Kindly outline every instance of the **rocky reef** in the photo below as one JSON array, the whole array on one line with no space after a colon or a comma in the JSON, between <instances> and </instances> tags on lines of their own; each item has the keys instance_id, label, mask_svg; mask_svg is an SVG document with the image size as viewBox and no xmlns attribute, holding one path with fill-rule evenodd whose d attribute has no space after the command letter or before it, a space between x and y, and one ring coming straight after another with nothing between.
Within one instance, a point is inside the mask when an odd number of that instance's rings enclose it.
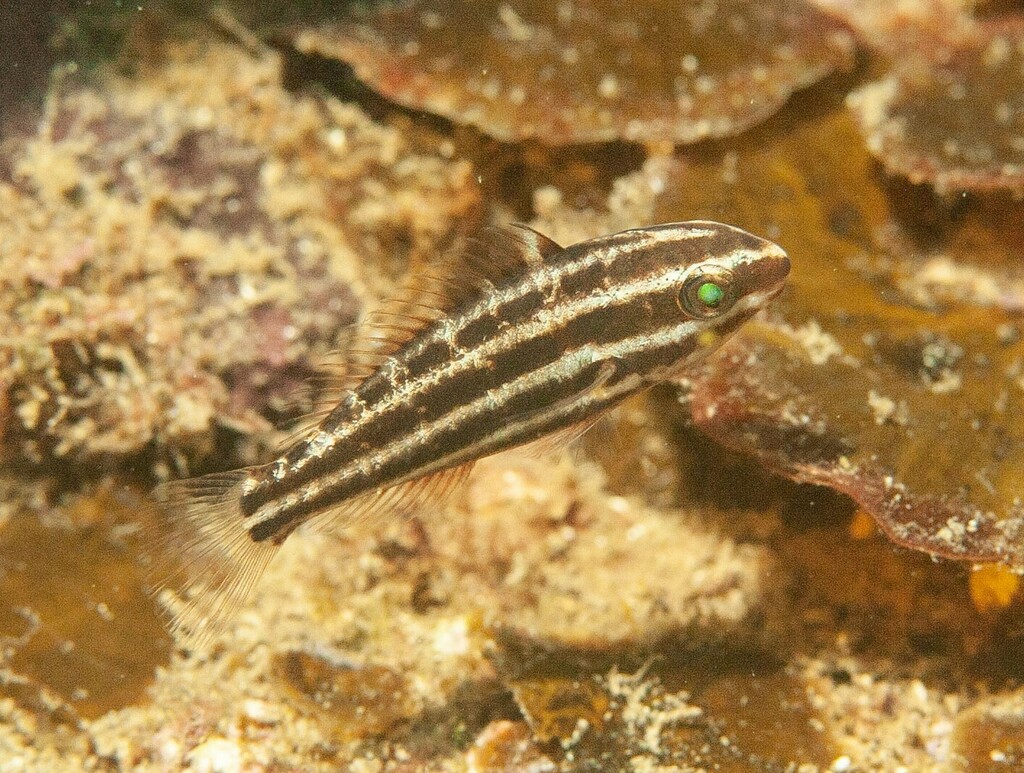
<instances>
[{"instance_id":1,"label":"rocky reef","mask_svg":"<svg viewBox=\"0 0 1024 773\"><path fill-rule=\"evenodd\" d=\"M204 7L175 1L109 20L68 16L59 27L65 39L105 20L109 54L57 66L42 100L20 106L0 145L0 770L281 771L699 771L1012 770L1024 763L1020 573L1024 568L1024 273L1024 70L1024 16L1016 5L904 0L883 12L870 2L481 2L412 0L398 4L297 3L283 16L268 4ZM778 241L793 260L792 282L778 302L700 369L621 407L569 449L543 458L514 451L483 461L449 502L338 534L296 532L233 625L202 650L176 644L160 624L165 600L146 594L136 561L148 526L163 517L148 493L155 481L264 461L309 399L296 389L330 351L345 348L351 323L488 221L522 219L563 244L648 223L702 218L732 223Z\"/></svg>"}]
</instances>

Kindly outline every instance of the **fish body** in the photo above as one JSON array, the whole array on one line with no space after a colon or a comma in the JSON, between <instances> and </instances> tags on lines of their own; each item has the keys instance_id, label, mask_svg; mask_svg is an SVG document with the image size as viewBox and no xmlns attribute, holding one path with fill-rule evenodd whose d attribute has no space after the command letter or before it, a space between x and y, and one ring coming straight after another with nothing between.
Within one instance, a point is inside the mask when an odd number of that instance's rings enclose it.
<instances>
[{"instance_id":1,"label":"fish body","mask_svg":"<svg viewBox=\"0 0 1024 773\"><path fill-rule=\"evenodd\" d=\"M157 492L177 526L167 545L182 552L185 585L193 595L176 619L177 627L191 633L208 631L246 595L275 550L297 526L312 519L344 523L384 510L411 508L443 494L465 476L475 459L544 438L575 434L619 402L692 366L779 293L790 269L783 249L737 228L712 222L695 221L631 230L562 248L536 231L517 226L484 230L442 278L420 281L404 299L385 310L363 338L363 359L335 378L323 419L275 460L257 467L164 485Z\"/></svg>"}]
</instances>

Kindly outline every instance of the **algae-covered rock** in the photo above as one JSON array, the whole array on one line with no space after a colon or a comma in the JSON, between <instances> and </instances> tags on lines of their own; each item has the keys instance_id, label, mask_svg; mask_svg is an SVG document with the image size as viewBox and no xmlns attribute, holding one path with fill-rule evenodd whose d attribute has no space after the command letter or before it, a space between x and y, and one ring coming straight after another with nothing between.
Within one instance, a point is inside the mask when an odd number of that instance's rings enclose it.
<instances>
[{"instance_id":1,"label":"algae-covered rock","mask_svg":"<svg viewBox=\"0 0 1024 773\"><path fill-rule=\"evenodd\" d=\"M794 91L852 63L852 39L840 25L800 0L782 0L758 4L721 0L715 3L646 1L627 5L605 0L553 3L542 0L468 2L433 0L374 8L361 18L294 27L293 38L297 49L336 57L351 64L359 77L387 97L412 108L434 112L459 123L470 124L505 142L534 138L553 145L614 140L687 142L735 134L771 115Z\"/></svg>"},{"instance_id":2,"label":"algae-covered rock","mask_svg":"<svg viewBox=\"0 0 1024 773\"><path fill-rule=\"evenodd\" d=\"M1019 377L1023 353L1018 334L1024 211L1020 202L995 192L950 202L885 178L872 161L838 92L832 89L825 104L806 104L784 120L719 145L652 162L617 185L603 218L577 217L569 205L543 205L538 225L555 234L602 227L629 215L655 223L700 217L735 223L783 243L795 265L788 290L762 321L749 326L700 373L690 378L692 419L711 436L800 481L829 485L855 498L895 541L936 554L971 560L1000 560L1018 566L1024 559L1020 432Z\"/></svg>"},{"instance_id":3,"label":"algae-covered rock","mask_svg":"<svg viewBox=\"0 0 1024 773\"><path fill-rule=\"evenodd\" d=\"M279 59L270 53L256 58L229 46L206 41L159 46L128 77L103 69L86 86L63 82L53 88L39 133L7 142L0 165L0 394L4 395L5 450L42 462L53 457L78 461L155 449L164 459L208 453L216 426L249 435L267 430L284 409L282 398L294 389L357 314L367 288L385 288L389 273L435 257L475 210L478 194L466 164L414 153L396 132L371 124L358 108L321 96L290 95L282 85Z\"/></svg>"},{"instance_id":4,"label":"algae-covered rock","mask_svg":"<svg viewBox=\"0 0 1024 773\"><path fill-rule=\"evenodd\" d=\"M854 497L896 541L937 554L979 560L1023 561L1020 463L1017 369L1024 351L1013 336L1016 308L1012 294L980 294L978 284L1019 276L1020 203L1005 199L970 201L954 214L945 204L897 186L887 187L860 146L850 117L838 106L761 137L682 161L655 216L665 220L696 211L771 234L785 245L795 265L793 282L768 325L754 326L696 382L693 417L713 437L756 454L760 460L800 480L830 485ZM925 305L902 289L924 277L916 270L943 255L966 270L949 272L933 283L933 303Z\"/></svg>"},{"instance_id":5,"label":"algae-covered rock","mask_svg":"<svg viewBox=\"0 0 1024 773\"><path fill-rule=\"evenodd\" d=\"M852 93L850 100L870 149L891 173L904 176L914 183L929 183L942 194L965 190L1007 190L1024 193L1024 23L984 24L952 45L940 48L937 52L921 52L899 59L893 73Z\"/></svg>"}]
</instances>

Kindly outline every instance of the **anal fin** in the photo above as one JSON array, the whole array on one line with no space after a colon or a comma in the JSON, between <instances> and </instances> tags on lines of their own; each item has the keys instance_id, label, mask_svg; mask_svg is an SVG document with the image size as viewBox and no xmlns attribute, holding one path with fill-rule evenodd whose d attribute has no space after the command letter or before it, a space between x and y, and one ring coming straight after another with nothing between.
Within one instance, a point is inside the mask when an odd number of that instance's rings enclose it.
<instances>
[{"instance_id":1,"label":"anal fin","mask_svg":"<svg viewBox=\"0 0 1024 773\"><path fill-rule=\"evenodd\" d=\"M346 501L334 509L318 515L308 521L305 527L315 532L343 533L354 524L366 521L384 513L411 514L429 503L439 507L455 491L464 484L472 469L474 462L464 464L404 482L388 488L367 493Z\"/></svg>"}]
</instances>

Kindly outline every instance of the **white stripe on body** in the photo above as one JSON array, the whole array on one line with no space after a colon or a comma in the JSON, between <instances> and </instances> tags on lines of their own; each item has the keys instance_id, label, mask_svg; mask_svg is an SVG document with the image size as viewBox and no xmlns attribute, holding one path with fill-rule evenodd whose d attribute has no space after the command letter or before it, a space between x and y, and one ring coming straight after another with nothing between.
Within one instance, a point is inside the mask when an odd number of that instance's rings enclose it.
<instances>
[{"instance_id":1,"label":"white stripe on body","mask_svg":"<svg viewBox=\"0 0 1024 773\"><path fill-rule=\"evenodd\" d=\"M611 288L599 288L587 295L573 299L551 309L539 309L532 319L509 328L414 379L401 379L404 366L395 356L381 364L380 373L397 385L387 398L361 411L330 434L318 428L310 438L308 453L293 465L292 470L298 470L314 459L320 458L338 443L343 442L353 433L398 405L404 404L448 379L479 368L493 356L568 325L580 316L611 306L625 305L644 295L666 290L682 283L695 266L673 266ZM443 320L436 334L411 345L408 356L413 357L429 345L442 341L452 342L463 328L528 293L544 291L543 278L574 273L602 259L589 254L563 267L545 267L522 282L492 293L462 315ZM725 267L747 265L764 255L756 251L741 249L714 259L716 263ZM612 250L595 250L597 257ZM705 231L697 231L702 235L710 235Z\"/></svg>"},{"instance_id":2,"label":"white stripe on body","mask_svg":"<svg viewBox=\"0 0 1024 773\"><path fill-rule=\"evenodd\" d=\"M290 492L260 507L246 522L247 528L251 528L346 482L356 475L367 476L374 470L399 458L451 427L498 410L508 402L554 381L571 379L584 368L594 363L627 357L697 335L708 327L708 320L686 320L645 333L601 345L586 344L568 352L557 361L528 372L426 424L341 468L307 482L300 490ZM504 425L486 437L486 442L468 446L436 459L430 465L411 470L401 477L383 484L388 487L484 456L516 437L525 437L533 426L541 426L550 421L555 413L569 413L583 405L598 410L602 404L609 404L642 386L639 379L625 379L601 390L589 390L581 393L579 402L571 405L557 404L547 411L539 410L521 421ZM717 324L764 304L773 292L765 291L740 298L729 313L713 321ZM664 374L650 374L644 381L657 378Z\"/></svg>"}]
</instances>

